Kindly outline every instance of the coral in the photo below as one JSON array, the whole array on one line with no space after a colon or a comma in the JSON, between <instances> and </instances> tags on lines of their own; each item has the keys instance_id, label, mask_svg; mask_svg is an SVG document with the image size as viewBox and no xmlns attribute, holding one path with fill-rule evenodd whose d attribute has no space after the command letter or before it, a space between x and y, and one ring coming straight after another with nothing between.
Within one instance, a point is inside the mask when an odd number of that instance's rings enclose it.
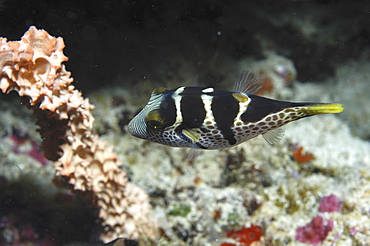
<instances>
[{"instance_id":1,"label":"coral","mask_svg":"<svg viewBox=\"0 0 370 246\"><path fill-rule=\"evenodd\" d=\"M231 231L226 233L227 237L235 239L235 240L240 243L238 245L244 246L248 246L252 244L254 242L259 241L262 235L263 235L262 230L262 228L258 226L252 225L251 227L247 228L242 228L241 230L237 231ZM220 245L223 246L234 246L235 244L228 243L224 243Z\"/></svg>"},{"instance_id":2,"label":"coral","mask_svg":"<svg viewBox=\"0 0 370 246\"><path fill-rule=\"evenodd\" d=\"M324 219L320 216L315 216L310 223L302 227L299 227L296 231L296 238L298 241L313 245L317 245L323 242L327 236L330 231L333 230L334 226L334 222L331 220L326 220Z\"/></svg>"},{"instance_id":3,"label":"coral","mask_svg":"<svg viewBox=\"0 0 370 246\"><path fill-rule=\"evenodd\" d=\"M340 212L342 207L342 203L340 199L334 195L332 193L332 195L324 197L321 199L319 207L319 212L330 212L328 213L335 212Z\"/></svg>"},{"instance_id":4,"label":"coral","mask_svg":"<svg viewBox=\"0 0 370 246\"><path fill-rule=\"evenodd\" d=\"M148 218L150 208L148 196L143 190L128 182L124 173L120 168L121 164L113 151L113 147L107 147L105 142L100 141L98 136L93 134L92 129L94 120L91 111L94 107L71 84L73 80L62 63L68 59L63 53L64 43L62 37L56 38L51 36L45 31L30 27L20 41L8 42L6 38L0 38L0 88L5 94L15 90L20 96L28 99L25 104L32 108L38 119L39 131L43 139L42 147L47 158L55 162L56 176L66 176L73 190L86 192L98 208L104 231L100 237L103 242L110 241L118 237L137 238L141 234L145 234L150 237L154 237L154 225Z\"/></svg>"}]
</instances>

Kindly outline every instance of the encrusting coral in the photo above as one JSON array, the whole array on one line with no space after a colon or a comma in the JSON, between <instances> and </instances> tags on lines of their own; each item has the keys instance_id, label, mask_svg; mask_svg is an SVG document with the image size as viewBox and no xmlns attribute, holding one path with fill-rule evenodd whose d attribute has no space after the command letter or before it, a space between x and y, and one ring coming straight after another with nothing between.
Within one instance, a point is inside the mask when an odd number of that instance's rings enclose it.
<instances>
[{"instance_id":1,"label":"encrusting coral","mask_svg":"<svg viewBox=\"0 0 370 246\"><path fill-rule=\"evenodd\" d=\"M39 131L43 139L42 145L46 158L55 161L56 176L66 176L75 191L83 191L91 195L92 203L98 207L104 231L99 238L105 243L120 237L137 238L141 233L153 238L155 234L155 226L148 216L150 211L149 199L146 193L140 188L128 182L124 172L120 168L121 164L113 151L113 147L107 148L106 143L99 140L98 136L93 134L92 129L94 119L91 113L94 106L90 104L88 99L84 99L71 83L74 81L62 63L69 59L63 54L64 44L62 37L57 38L50 36L45 30L38 30L32 26L24 35L20 41L8 42L6 38L0 38L0 88L5 94L15 90L21 97L25 97L27 106L33 109L38 119Z\"/></svg>"}]
</instances>

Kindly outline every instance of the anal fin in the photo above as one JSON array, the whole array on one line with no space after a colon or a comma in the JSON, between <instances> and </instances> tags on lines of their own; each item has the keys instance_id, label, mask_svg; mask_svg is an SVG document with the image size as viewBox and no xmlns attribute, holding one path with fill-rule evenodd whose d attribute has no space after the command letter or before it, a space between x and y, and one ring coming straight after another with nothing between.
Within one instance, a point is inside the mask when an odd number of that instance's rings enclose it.
<instances>
[{"instance_id":1,"label":"anal fin","mask_svg":"<svg viewBox=\"0 0 370 246\"><path fill-rule=\"evenodd\" d=\"M265 140L271 145L272 145L280 141L281 141L284 136L285 132L285 127L278 127L278 128L271 130L263 134L262 135Z\"/></svg>"}]
</instances>

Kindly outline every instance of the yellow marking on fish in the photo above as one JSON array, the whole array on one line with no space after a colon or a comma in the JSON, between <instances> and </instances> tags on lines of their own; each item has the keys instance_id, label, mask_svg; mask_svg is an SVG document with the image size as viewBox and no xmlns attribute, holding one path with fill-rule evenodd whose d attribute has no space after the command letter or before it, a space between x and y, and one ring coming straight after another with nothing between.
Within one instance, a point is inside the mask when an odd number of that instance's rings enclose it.
<instances>
[{"instance_id":1,"label":"yellow marking on fish","mask_svg":"<svg viewBox=\"0 0 370 246\"><path fill-rule=\"evenodd\" d=\"M341 113L344 109L342 104L325 104L323 105L312 105L305 107L307 108L302 108L302 111L308 114L313 115L321 114L336 113Z\"/></svg>"},{"instance_id":2,"label":"yellow marking on fish","mask_svg":"<svg viewBox=\"0 0 370 246\"><path fill-rule=\"evenodd\" d=\"M250 99L246 96L242 95L238 93L233 93L232 96L238 101L242 103L244 103L248 101Z\"/></svg>"}]
</instances>

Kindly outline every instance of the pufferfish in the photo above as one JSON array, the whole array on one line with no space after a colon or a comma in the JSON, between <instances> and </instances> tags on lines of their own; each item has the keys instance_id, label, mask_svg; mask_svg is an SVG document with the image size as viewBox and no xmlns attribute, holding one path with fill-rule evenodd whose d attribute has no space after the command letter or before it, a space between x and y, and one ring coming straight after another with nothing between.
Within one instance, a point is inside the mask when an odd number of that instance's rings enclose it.
<instances>
[{"instance_id":1,"label":"pufferfish","mask_svg":"<svg viewBox=\"0 0 370 246\"><path fill-rule=\"evenodd\" d=\"M181 87L170 90L163 88L154 89L147 105L128 123L128 130L131 135L139 138L174 147L186 147L198 149L220 149L233 147L257 136L262 135L268 143L272 144L282 139L284 131L280 128L290 122L313 115L342 112L344 107L340 104L328 103L313 103L280 101L254 95L261 87L253 74L244 70L238 77L233 91L222 90L211 87Z\"/></svg>"}]
</instances>

